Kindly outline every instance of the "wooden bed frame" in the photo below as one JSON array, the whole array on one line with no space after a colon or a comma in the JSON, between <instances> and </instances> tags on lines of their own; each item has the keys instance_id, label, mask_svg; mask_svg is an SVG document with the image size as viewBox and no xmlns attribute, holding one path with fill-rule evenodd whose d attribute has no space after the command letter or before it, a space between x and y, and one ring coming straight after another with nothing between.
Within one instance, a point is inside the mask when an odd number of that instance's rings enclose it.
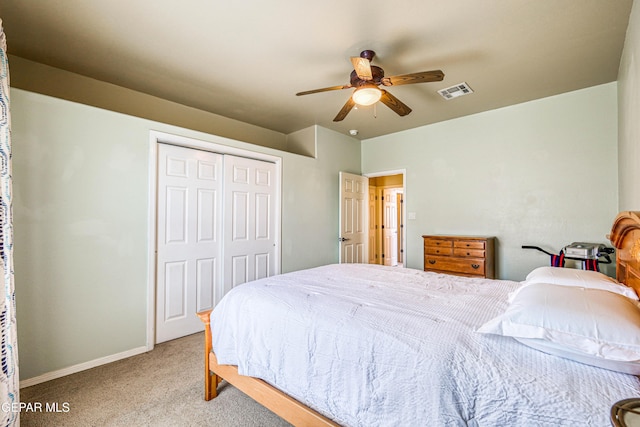
<instances>
[{"instance_id":1,"label":"wooden bed frame","mask_svg":"<svg viewBox=\"0 0 640 427\"><path fill-rule=\"evenodd\" d=\"M223 379L284 419L295 426L340 426L329 419L262 380L252 377L240 375L236 366L218 364L216 357L212 349L212 341L210 323L210 314L212 310L196 313L205 325L205 373L204 398L207 402L217 396L217 386Z\"/></svg>"},{"instance_id":2,"label":"wooden bed frame","mask_svg":"<svg viewBox=\"0 0 640 427\"><path fill-rule=\"evenodd\" d=\"M296 400L262 380L256 378L240 375L236 366L218 364L212 348L212 341L210 325L210 314L212 310L206 310L197 314L205 325L205 367L204 398L207 402L217 396L217 386L223 379L237 388L290 423L296 426L340 426L338 424ZM633 288L640 296L640 212L621 212L614 221L611 232L608 237L617 250L616 259L616 276L619 281Z\"/></svg>"}]
</instances>

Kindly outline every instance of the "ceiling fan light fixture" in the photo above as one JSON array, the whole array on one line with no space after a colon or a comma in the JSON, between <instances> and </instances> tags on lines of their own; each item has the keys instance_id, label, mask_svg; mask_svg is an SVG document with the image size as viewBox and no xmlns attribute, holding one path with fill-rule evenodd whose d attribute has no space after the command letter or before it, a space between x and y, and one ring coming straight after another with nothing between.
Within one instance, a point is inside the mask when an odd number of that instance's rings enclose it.
<instances>
[{"instance_id":1,"label":"ceiling fan light fixture","mask_svg":"<svg viewBox=\"0 0 640 427\"><path fill-rule=\"evenodd\" d=\"M382 68L370 64L376 53L370 50L361 51L360 57L352 57L351 61L354 68L350 75L349 84L322 88L297 93L296 96L305 95L322 92L346 89L354 89L351 95L333 120L335 122L341 122L352 110L362 106L375 105L379 101L400 116L405 116L413 111L392 94L381 88L383 86L392 86L441 81L444 79L444 73L440 70L425 71L395 76L386 77Z\"/></svg>"},{"instance_id":2,"label":"ceiling fan light fixture","mask_svg":"<svg viewBox=\"0 0 640 427\"><path fill-rule=\"evenodd\" d=\"M356 89L352 96L353 101L357 104L363 106L368 106L374 104L380 100L382 93L380 89L374 86L366 86Z\"/></svg>"}]
</instances>

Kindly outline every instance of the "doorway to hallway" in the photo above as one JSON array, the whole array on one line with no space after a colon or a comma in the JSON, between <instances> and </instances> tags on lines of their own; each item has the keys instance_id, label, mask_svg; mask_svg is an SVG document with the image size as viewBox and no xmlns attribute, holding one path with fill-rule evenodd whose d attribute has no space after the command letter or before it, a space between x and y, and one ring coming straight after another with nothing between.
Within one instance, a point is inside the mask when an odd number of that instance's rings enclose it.
<instances>
[{"instance_id":1,"label":"doorway to hallway","mask_svg":"<svg viewBox=\"0 0 640 427\"><path fill-rule=\"evenodd\" d=\"M374 176L369 175L369 193L368 202L369 217L368 240L369 245L368 260L369 264L380 264L390 266L403 266L405 261L404 205L405 201L404 173L397 173L382 174Z\"/></svg>"}]
</instances>

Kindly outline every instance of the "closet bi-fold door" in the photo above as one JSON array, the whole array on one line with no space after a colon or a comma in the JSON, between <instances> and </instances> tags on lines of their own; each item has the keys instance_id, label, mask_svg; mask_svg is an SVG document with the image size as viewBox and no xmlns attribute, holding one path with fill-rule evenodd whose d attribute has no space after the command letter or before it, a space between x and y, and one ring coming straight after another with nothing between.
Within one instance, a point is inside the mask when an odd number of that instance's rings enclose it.
<instances>
[{"instance_id":1,"label":"closet bi-fold door","mask_svg":"<svg viewBox=\"0 0 640 427\"><path fill-rule=\"evenodd\" d=\"M221 297L222 239L223 155L214 153L159 143L158 150L157 238L156 307L156 343L162 342L197 332L204 329L195 312L212 308Z\"/></svg>"},{"instance_id":2,"label":"closet bi-fold door","mask_svg":"<svg viewBox=\"0 0 640 427\"><path fill-rule=\"evenodd\" d=\"M224 237L224 289L225 293L234 287L245 282L273 275L276 271L276 235L276 214L275 197L276 193L275 164L247 158L225 155L224 160L225 224Z\"/></svg>"},{"instance_id":3,"label":"closet bi-fold door","mask_svg":"<svg viewBox=\"0 0 640 427\"><path fill-rule=\"evenodd\" d=\"M159 343L200 331L204 328L195 313L215 306L225 294L236 285L277 273L276 240L277 208L276 204L277 184L275 163L163 144L158 144L157 239L156 303L155 342Z\"/></svg>"}]
</instances>

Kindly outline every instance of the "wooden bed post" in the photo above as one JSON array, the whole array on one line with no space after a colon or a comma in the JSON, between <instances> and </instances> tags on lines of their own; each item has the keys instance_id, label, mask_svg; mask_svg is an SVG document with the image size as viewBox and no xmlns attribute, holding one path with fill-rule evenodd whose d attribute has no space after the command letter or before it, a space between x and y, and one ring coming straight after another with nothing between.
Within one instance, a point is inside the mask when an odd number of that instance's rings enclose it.
<instances>
[{"instance_id":1,"label":"wooden bed post","mask_svg":"<svg viewBox=\"0 0 640 427\"><path fill-rule=\"evenodd\" d=\"M611 233L607 236L617 249L616 258L616 272L617 280L634 289L640 295L640 212L626 211L618 214L612 227Z\"/></svg>"},{"instance_id":2,"label":"wooden bed post","mask_svg":"<svg viewBox=\"0 0 640 427\"><path fill-rule=\"evenodd\" d=\"M210 315L212 311L211 309L196 313L205 326L205 380L205 385L204 396L205 402L217 397L217 386L220 381L217 375L210 370L210 360L209 356L212 350L212 338L210 326Z\"/></svg>"}]
</instances>

